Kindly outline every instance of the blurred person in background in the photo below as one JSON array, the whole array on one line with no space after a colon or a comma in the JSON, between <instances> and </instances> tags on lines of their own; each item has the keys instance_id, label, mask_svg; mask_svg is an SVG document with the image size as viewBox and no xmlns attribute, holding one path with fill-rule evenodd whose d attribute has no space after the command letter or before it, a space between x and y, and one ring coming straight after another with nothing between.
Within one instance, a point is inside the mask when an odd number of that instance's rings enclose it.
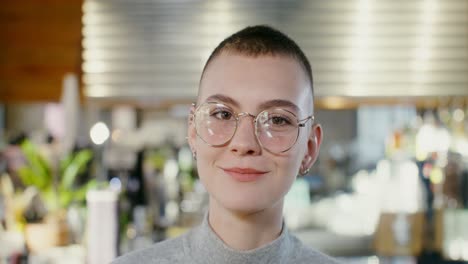
<instances>
[{"instance_id":1,"label":"blurred person in background","mask_svg":"<svg viewBox=\"0 0 468 264\"><path fill-rule=\"evenodd\" d=\"M210 197L209 209L202 224L182 236L158 243L151 247L128 254L115 260L114 263L274 263L338 263L334 259L306 246L288 231L283 221L283 200L297 176L306 174L317 159L322 138L322 127L314 121L313 86L311 67L307 58L297 44L286 35L268 26L253 26L244 29L228 37L217 46L206 63L201 77L197 101L191 108L188 126L188 140L198 167L198 174Z\"/></svg>"}]
</instances>

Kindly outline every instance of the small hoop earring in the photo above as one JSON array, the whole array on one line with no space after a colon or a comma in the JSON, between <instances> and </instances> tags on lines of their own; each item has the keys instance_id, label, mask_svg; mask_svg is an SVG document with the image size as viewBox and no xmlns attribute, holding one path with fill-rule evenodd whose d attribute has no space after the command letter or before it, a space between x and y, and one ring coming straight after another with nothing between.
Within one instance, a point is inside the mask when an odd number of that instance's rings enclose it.
<instances>
[{"instance_id":1,"label":"small hoop earring","mask_svg":"<svg viewBox=\"0 0 468 264\"><path fill-rule=\"evenodd\" d=\"M310 168L306 168L308 169L304 170L300 173L302 175L300 176L304 176L308 174L310 170Z\"/></svg>"}]
</instances>

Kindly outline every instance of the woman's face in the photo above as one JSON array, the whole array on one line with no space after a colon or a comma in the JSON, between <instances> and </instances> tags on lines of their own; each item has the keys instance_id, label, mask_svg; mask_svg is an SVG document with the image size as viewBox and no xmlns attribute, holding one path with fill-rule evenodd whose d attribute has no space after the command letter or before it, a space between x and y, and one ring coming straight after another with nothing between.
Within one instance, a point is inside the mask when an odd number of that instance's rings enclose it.
<instances>
[{"instance_id":1,"label":"woman's face","mask_svg":"<svg viewBox=\"0 0 468 264\"><path fill-rule=\"evenodd\" d=\"M263 149L256 138L253 117L245 116L240 119L236 132L232 139L225 145L218 147L210 146L197 136L194 123L189 120L189 139L192 150L196 152L198 172L201 180L209 193L211 198L224 208L233 212L252 213L271 208L281 208L284 195L288 192L301 167L306 168L310 167L317 157L321 139L321 127L315 124L311 129L311 120L301 130L296 144L289 150L283 153L275 154ZM273 103L277 106L293 112L300 120L312 114L312 97L309 82L302 68L294 59L284 56L260 56L255 58L241 55L223 53L211 61L205 72L201 83L197 105L207 102L219 102L229 107L238 113L247 112L255 116L262 111L266 105ZM284 104L280 101L286 101L293 104Z\"/></svg>"}]
</instances>

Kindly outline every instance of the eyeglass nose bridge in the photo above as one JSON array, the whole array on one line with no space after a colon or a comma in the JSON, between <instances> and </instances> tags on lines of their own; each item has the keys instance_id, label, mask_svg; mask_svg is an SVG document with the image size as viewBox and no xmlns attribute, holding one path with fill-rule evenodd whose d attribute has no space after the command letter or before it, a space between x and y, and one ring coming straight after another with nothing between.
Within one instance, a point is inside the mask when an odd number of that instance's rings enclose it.
<instances>
[{"instance_id":1,"label":"eyeglass nose bridge","mask_svg":"<svg viewBox=\"0 0 468 264\"><path fill-rule=\"evenodd\" d=\"M243 113L238 113L236 117L237 121L241 120L239 119L243 117L249 116L253 118L253 122L255 122L257 117L257 116L254 115L250 113L246 112L241 112Z\"/></svg>"},{"instance_id":2,"label":"eyeglass nose bridge","mask_svg":"<svg viewBox=\"0 0 468 264\"><path fill-rule=\"evenodd\" d=\"M235 135L238 131L240 124L240 119L243 117L252 117L252 123L254 127L254 131L255 139L258 143L259 145L263 147L262 143L261 143L258 135L257 124L257 119L259 115L254 115L248 112L242 112L235 115L236 125L235 129L231 137L228 141L229 142L233 139Z\"/></svg>"}]
</instances>

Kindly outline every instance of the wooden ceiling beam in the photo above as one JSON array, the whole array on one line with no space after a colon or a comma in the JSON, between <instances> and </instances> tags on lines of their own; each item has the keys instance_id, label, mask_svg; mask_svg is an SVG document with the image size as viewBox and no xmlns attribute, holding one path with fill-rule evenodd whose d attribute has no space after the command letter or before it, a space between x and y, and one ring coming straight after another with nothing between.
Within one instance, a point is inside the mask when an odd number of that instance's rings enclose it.
<instances>
[{"instance_id":1,"label":"wooden ceiling beam","mask_svg":"<svg viewBox=\"0 0 468 264\"><path fill-rule=\"evenodd\" d=\"M83 0L44 0L40 1L32 0L24 0L20 1L6 0L0 6L0 56L0 103L47 102L60 100L63 78L68 73L76 73L81 80L81 52L82 8Z\"/></svg>"}]
</instances>

